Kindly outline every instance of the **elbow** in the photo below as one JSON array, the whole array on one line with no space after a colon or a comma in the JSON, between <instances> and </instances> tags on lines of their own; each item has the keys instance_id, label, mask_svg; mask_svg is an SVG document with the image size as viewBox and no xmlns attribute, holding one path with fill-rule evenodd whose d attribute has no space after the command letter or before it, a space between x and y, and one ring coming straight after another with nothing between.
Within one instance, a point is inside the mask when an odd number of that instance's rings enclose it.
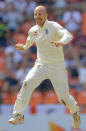
<instances>
[{"instance_id":1,"label":"elbow","mask_svg":"<svg viewBox=\"0 0 86 131\"><path fill-rule=\"evenodd\" d=\"M68 37L68 41L66 45L70 45L71 44L73 39L73 35L71 34L69 34Z\"/></svg>"},{"instance_id":2,"label":"elbow","mask_svg":"<svg viewBox=\"0 0 86 131\"><path fill-rule=\"evenodd\" d=\"M68 43L70 43L73 39L73 35L70 33L68 36L68 41L69 39Z\"/></svg>"},{"instance_id":3,"label":"elbow","mask_svg":"<svg viewBox=\"0 0 86 131\"><path fill-rule=\"evenodd\" d=\"M73 40L74 37L71 33L70 35L70 39Z\"/></svg>"}]
</instances>

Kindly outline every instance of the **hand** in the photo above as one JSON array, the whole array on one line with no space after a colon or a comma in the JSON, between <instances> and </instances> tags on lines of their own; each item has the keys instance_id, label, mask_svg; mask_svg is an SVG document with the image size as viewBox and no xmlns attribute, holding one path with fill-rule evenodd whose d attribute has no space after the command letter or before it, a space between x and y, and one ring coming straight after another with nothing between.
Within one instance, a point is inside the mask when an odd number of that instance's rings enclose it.
<instances>
[{"instance_id":1,"label":"hand","mask_svg":"<svg viewBox=\"0 0 86 131\"><path fill-rule=\"evenodd\" d=\"M51 43L57 47L59 46L63 46L64 44L60 42L56 41L52 41Z\"/></svg>"},{"instance_id":2,"label":"hand","mask_svg":"<svg viewBox=\"0 0 86 131\"><path fill-rule=\"evenodd\" d=\"M13 47L16 48L18 50L24 50L24 45L20 43L17 44Z\"/></svg>"}]
</instances>

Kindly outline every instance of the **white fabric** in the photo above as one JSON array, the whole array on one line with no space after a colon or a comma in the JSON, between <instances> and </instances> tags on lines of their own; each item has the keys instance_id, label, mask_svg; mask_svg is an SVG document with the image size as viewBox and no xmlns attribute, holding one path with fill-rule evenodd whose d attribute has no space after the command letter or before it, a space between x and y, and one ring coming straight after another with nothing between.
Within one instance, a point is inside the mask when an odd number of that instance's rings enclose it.
<instances>
[{"instance_id":1,"label":"white fabric","mask_svg":"<svg viewBox=\"0 0 86 131\"><path fill-rule=\"evenodd\" d=\"M67 73L63 64L55 64L49 65L51 64L47 65L47 64L36 63L35 65L30 71L27 75L25 80L23 81L27 84L25 86L23 83L23 86L20 91L19 93L14 107L13 114L19 113L20 114L24 114L27 104L28 106L28 102L30 99L31 95L33 91L42 81L46 79L50 79L52 83L58 97L60 102L62 103L61 100L63 100L66 104L65 106L70 109L70 110L72 114L77 111L78 111L78 106L76 105L76 101L74 99L70 94L69 96L68 82L67 77Z\"/></svg>"},{"instance_id":2,"label":"white fabric","mask_svg":"<svg viewBox=\"0 0 86 131\"><path fill-rule=\"evenodd\" d=\"M78 107L76 104L76 102L73 97L69 95L69 93L67 75L64 64L64 58L63 51L61 46L57 48L50 43L51 41L55 41L57 40L62 42L65 44L67 44L72 39L72 35L66 30L64 29L58 24L54 22L46 21L42 29L40 27L36 25L37 26L32 27L29 33L25 47L25 49L27 49L35 42L37 46L37 61L35 65L30 71L27 75L25 79L22 87L19 93L14 107L13 114L20 113L20 114L24 114L25 109L28 104L28 102L33 91L42 81L46 79L50 79L57 94L60 102L62 103L62 99L65 103L65 106L70 109L71 113L78 111ZM34 37L34 33L36 34Z\"/></svg>"},{"instance_id":3,"label":"white fabric","mask_svg":"<svg viewBox=\"0 0 86 131\"><path fill-rule=\"evenodd\" d=\"M43 27L42 28L37 25L31 28L29 32L29 35L26 42L25 49L25 50L29 48L33 43L34 42L36 43L37 49L37 60L38 62L47 63L59 63L64 62L64 59L63 50L62 46L57 47L51 44L53 43L50 42L54 41L58 41L63 43L64 45L68 43L72 40L72 36L68 31L58 24L58 23L46 20L46 21ZM34 36L36 31L37 35L38 36Z\"/></svg>"}]
</instances>

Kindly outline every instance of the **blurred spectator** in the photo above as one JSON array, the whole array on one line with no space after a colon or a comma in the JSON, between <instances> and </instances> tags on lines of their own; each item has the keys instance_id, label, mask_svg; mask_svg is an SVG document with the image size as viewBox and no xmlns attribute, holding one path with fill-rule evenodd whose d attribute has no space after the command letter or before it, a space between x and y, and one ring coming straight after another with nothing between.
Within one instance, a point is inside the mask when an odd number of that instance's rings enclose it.
<instances>
[{"instance_id":1,"label":"blurred spectator","mask_svg":"<svg viewBox=\"0 0 86 131\"><path fill-rule=\"evenodd\" d=\"M42 104L43 102L43 97L41 92L36 90L32 93L31 97L30 102L29 101L30 106L34 107L35 106L38 104Z\"/></svg>"},{"instance_id":2,"label":"blurred spectator","mask_svg":"<svg viewBox=\"0 0 86 131\"><path fill-rule=\"evenodd\" d=\"M78 88L79 86L79 76L78 69L76 68L72 68L70 74L71 72L71 77L69 81L70 88Z\"/></svg>"},{"instance_id":3,"label":"blurred spectator","mask_svg":"<svg viewBox=\"0 0 86 131\"><path fill-rule=\"evenodd\" d=\"M44 94L46 93L44 92L51 90L52 89L53 91L53 87L51 81L48 79L45 80L39 85L37 89L39 90Z\"/></svg>"},{"instance_id":4,"label":"blurred spectator","mask_svg":"<svg viewBox=\"0 0 86 131\"><path fill-rule=\"evenodd\" d=\"M82 17L81 19L81 15L80 11L75 9L71 6L70 6L68 7L67 8L65 12L64 11L63 20L64 24L65 28L66 28L71 32L73 32L77 30L78 31L80 31L80 27L81 21Z\"/></svg>"},{"instance_id":5,"label":"blurred spectator","mask_svg":"<svg viewBox=\"0 0 86 131\"><path fill-rule=\"evenodd\" d=\"M55 0L54 7L57 8L64 8L66 5L66 1L64 0Z\"/></svg>"},{"instance_id":6,"label":"blurred spectator","mask_svg":"<svg viewBox=\"0 0 86 131\"><path fill-rule=\"evenodd\" d=\"M26 37L27 39L26 33L25 35L22 31L18 30L20 31L16 31L16 32L13 36L14 42L16 43L20 43L25 44L26 42Z\"/></svg>"},{"instance_id":7,"label":"blurred spectator","mask_svg":"<svg viewBox=\"0 0 86 131\"><path fill-rule=\"evenodd\" d=\"M12 79L7 78L7 79L4 80L3 91L3 98L2 96L3 100L3 104L14 104L15 101L17 96L18 90L17 81L16 81Z\"/></svg>"},{"instance_id":8,"label":"blurred spectator","mask_svg":"<svg viewBox=\"0 0 86 131\"><path fill-rule=\"evenodd\" d=\"M4 76L4 70L6 62L6 56L3 48L0 47L0 80L3 80Z\"/></svg>"},{"instance_id":9,"label":"blurred spectator","mask_svg":"<svg viewBox=\"0 0 86 131\"><path fill-rule=\"evenodd\" d=\"M82 113L86 113L86 82L82 84L82 90L81 88L80 93L79 91L77 96L78 97L77 101L80 107L80 112Z\"/></svg>"},{"instance_id":10,"label":"blurred spectator","mask_svg":"<svg viewBox=\"0 0 86 131\"><path fill-rule=\"evenodd\" d=\"M74 39L72 41L72 45L79 47L79 46L84 47L86 46L86 42L85 44L86 40L86 36L81 33L83 32L80 31L76 31L72 34L74 34Z\"/></svg>"},{"instance_id":11,"label":"blurred spectator","mask_svg":"<svg viewBox=\"0 0 86 131\"><path fill-rule=\"evenodd\" d=\"M0 9L4 9L6 5L5 1L1 0L0 1Z\"/></svg>"},{"instance_id":12,"label":"blurred spectator","mask_svg":"<svg viewBox=\"0 0 86 131\"><path fill-rule=\"evenodd\" d=\"M47 3L47 0L36 0L36 1L38 5L45 4Z\"/></svg>"},{"instance_id":13,"label":"blurred spectator","mask_svg":"<svg viewBox=\"0 0 86 131\"><path fill-rule=\"evenodd\" d=\"M48 20L53 21L55 18L54 10L51 8L49 9L48 10Z\"/></svg>"},{"instance_id":14,"label":"blurred spectator","mask_svg":"<svg viewBox=\"0 0 86 131\"><path fill-rule=\"evenodd\" d=\"M23 79L25 79L26 74L29 72L32 67L28 67L28 63L27 62L23 63L24 62L18 64L20 64L19 68L17 68L16 73L16 78L19 82L20 86L22 83Z\"/></svg>"},{"instance_id":15,"label":"blurred spectator","mask_svg":"<svg viewBox=\"0 0 86 131\"><path fill-rule=\"evenodd\" d=\"M5 50L6 56L6 62L7 64L5 65L11 69L15 66L13 66L14 63L13 58L14 52L14 48L12 46L8 46Z\"/></svg>"},{"instance_id":16,"label":"blurred spectator","mask_svg":"<svg viewBox=\"0 0 86 131\"><path fill-rule=\"evenodd\" d=\"M7 20L6 20L8 28L10 28L8 29L14 31L17 30L19 28L19 24L23 22L23 17L22 13L16 10L13 4L9 4L8 9L7 16Z\"/></svg>"},{"instance_id":17,"label":"blurred spectator","mask_svg":"<svg viewBox=\"0 0 86 131\"><path fill-rule=\"evenodd\" d=\"M55 0L37 0L38 5L43 4L49 7L53 8L53 7Z\"/></svg>"},{"instance_id":18,"label":"blurred spectator","mask_svg":"<svg viewBox=\"0 0 86 131\"><path fill-rule=\"evenodd\" d=\"M65 63L67 70L69 68L73 69L72 68L77 66L77 61L76 60L78 56L77 55L76 50L77 52L76 46L75 48L71 45L69 46L68 46L64 48L65 56ZM67 50L67 51L66 52L66 50Z\"/></svg>"},{"instance_id":19,"label":"blurred spectator","mask_svg":"<svg viewBox=\"0 0 86 131\"><path fill-rule=\"evenodd\" d=\"M54 0L47 0L46 3L49 7L54 8Z\"/></svg>"},{"instance_id":20,"label":"blurred spectator","mask_svg":"<svg viewBox=\"0 0 86 131\"><path fill-rule=\"evenodd\" d=\"M85 35L86 37L86 1L85 1L82 6L82 31L83 35Z\"/></svg>"},{"instance_id":21,"label":"blurred spectator","mask_svg":"<svg viewBox=\"0 0 86 131\"><path fill-rule=\"evenodd\" d=\"M37 3L33 0L29 0L28 2L27 0L26 12L28 17L33 18L33 14L34 10L37 5Z\"/></svg>"},{"instance_id":22,"label":"blurred spectator","mask_svg":"<svg viewBox=\"0 0 86 131\"><path fill-rule=\"evenodd\" d=\"M6 57L7 55L6 60L6 64L7 62L5 69L5 74L6 76L4 77L13 77L11 78L16 79L16 72L17 68L16 70L17 66L19 66L19 62L20 64L22 60L22 53L17 51L18 50L15 51L14 47L10 46L8 46L5 51L6 53Z\"/></svg>"},{"instance_id":23,"label":"blurred spectator","mask_svg":"<svg viewBox=\"0 0 86 131\"><path fill-rule=\"evenodd\" d=\"M9 4L9 3L13 3L14 0L5 0L5 2Z\"/></svg>"},{"instance_id":24,"label":"blurred spectator","mask_svg":"<svg viewBox=\"0 0 86 131\"><path fill-rule=\"evenodd\" d=\"M72 4L78 3L79 2L83 2L83 0L66 0Z\"/></svg>"},{"instance_id":25,"label":"blurred spectator","mask_svg":"<svg viewBox=\"0 0 86 131\"><path fill-rule=\"evenodd\" d=\"M25 11L26 7L27 4L25 0L17 0L13 1L13 3L14 7L15 5L16 10L22 13Z\"/></svg>"},{"instance_id":26,"label":"blurred spectator","mask_svg":"<svg viewBox=\"0 0 86 131\"><path fill-rule=\"evenodd\" d=\"M2 86L0 86L0 104L2 104L2 92L3 94L2 90Z\"/></svg>"},{"instance_id":27,"label":"blurred spectator","mask_svg":"<svg viewBox=\"0 0 86 131\"><path fill-rule=\"evenodd\" d=\"M34 25L33 21L28 18L24 19L24 22L21 24L20 29L21 31L27 35L28 35L28 32L30 28Z\"/></svg>"},{"instance_id":28,"label":"blurred spectator","mask_svg":"<svg viewBox=\"0 0 86 131\"><path fill-rule=\"evenodd\" d=\"M79 69L79 80L81 84L82 84L86 83L86 58L85 58L81 60L81 65Z\"/></svg>"},{"instance_id":29,"label":"blurred spectator","mask_svg":"<svg viewBox=\"0 0 86 131\"><path fill-rule=\"evenodd\" d=\"M7 45L7 41L6 37L7 31L8 30L7 27L3 22L2 18L0 16L0 47L4 47L4 49Z\"/></svg>"},{"instance_id":30,"label":"blurred spectator","mask_svg":"<svg viewBox=\"0 0 86 131\"><path fill-rule=\"evenodd\" d=\"M51 90L50 90L46 92L45 92L43 101L45 105L46 104L57 104L59 102L56 94L52 88Z\"/></svg>"},{"instance_id":31,"label":"blurred spectator","mask_svg":"<svg viewBox=\"0 0 86 131\"><path fill-rule=\"evenodd\" d=\"M82 44L78 45L79 50L78 51L79 54L78 54L80 62L83 58L86 58L86 47L85 49L86 45L83 45L86 43L80 43Z\"/></svg>"}]
</instances>

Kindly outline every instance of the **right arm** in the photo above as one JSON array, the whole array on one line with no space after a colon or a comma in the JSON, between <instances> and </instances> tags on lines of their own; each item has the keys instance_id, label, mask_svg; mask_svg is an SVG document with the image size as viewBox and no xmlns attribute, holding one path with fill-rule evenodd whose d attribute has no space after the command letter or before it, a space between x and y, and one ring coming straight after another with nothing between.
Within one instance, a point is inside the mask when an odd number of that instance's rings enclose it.
<instances>
[{"instance_id":1,"label":"right arm","mask_svg":"<svg viewBox=\"0 0 86 131\"><path fill-rule=\"evenodd\" d=\"M32 35L32 34L29 30L29 36L27 38L25 46L24 44L18 43L14 46L17 50L25 50L29 48L30 48L30 46L34 43Z\"/></svg>"}]
</instances>

